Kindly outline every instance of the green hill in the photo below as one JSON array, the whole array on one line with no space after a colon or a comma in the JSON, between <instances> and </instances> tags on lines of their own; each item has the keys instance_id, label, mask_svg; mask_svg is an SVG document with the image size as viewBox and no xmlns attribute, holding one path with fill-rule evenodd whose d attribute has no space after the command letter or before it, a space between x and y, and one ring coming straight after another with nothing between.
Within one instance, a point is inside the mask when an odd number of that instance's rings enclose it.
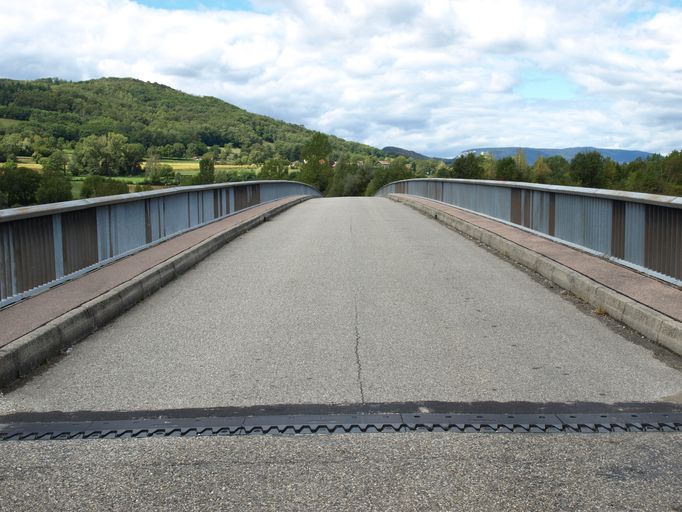
<instances>
[{"instance_id":1,"label":"green hill","mask_svg":"<svg viewBox=\"0 0 682 512\"><path fill-rule=\"evenodd\" d=\"M103 78L80 82L70 82L53 79L26 81L0 79L0 134L19 133L28 137L36 135L59 138L69 141L77 141L91 135L103 135L112 131L125 135L130 143L141 143L147 148L152 146L161 147L181 143L187 148L190 144L213 146L229 145L240 150L254 162L260 162L277 154L292 161L300 159L300 149L313 133L303 127L248 112L217 98L194 96L163 85L127 78ZM380 155L380 150L365 145L330 137L334 152L364 155Z\"/></svg>"}]
</instances>

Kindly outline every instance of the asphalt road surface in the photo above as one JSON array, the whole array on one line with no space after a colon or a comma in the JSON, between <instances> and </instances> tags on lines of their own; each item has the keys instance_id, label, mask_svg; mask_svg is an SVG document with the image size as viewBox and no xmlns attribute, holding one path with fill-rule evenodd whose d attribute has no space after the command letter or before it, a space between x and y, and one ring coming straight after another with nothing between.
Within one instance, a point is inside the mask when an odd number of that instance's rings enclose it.
<instances>
[{"instance_id":1,"label":"asphalt road surface","mask_svg":"<svg viewBox=\"0 0 682 512\"><path fill-rule=\"evenodd\" d=\"M403 205L379 198L311 199L237 239L76 347L71 352L0 398L0 414L58 411L149 411L186 408L271 406L282 409L309 404L354 406L407 403L529 402L618 404L681 401L682 381L679 358L660 356L646 344L634 343L626 328L605 321L516 266ZM352 508L574 510L682 510L682 434L517 435L435 434L416 433L281 437L3 443L0 447L0 509L134 508L247 509Z\"/></svg>"},{"instance_id":2,"label":"asphalt road surface","mask_svg":"<svg viewBox=\"0 0 682 512\"><path fill-rule=\"evenodd\" d=\"M520 434L354 434L348 435L263 437L34 442L5 443L0 449L3 480L0 489L0 510L122 510L491 510L546 511L551 510L679 512L682 508L682 460L681 454L682 434L614 434L610 435Z\"/></svg>"}]
</instances>

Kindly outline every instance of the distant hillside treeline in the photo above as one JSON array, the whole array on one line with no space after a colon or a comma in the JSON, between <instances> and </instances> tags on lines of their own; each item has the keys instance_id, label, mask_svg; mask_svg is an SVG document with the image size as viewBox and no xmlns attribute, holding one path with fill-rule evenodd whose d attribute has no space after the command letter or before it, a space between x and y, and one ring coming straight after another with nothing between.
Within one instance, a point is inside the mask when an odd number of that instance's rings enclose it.
<instances>
[{"instance_id":1,"label":"distant hillside treeline","mask_svg":"<svg viewBox=\"0 0 682 512\"><path fill-rule=\"evenodd\" d=\"M487 179L609 189L650 193L677 196L682 195L682 151L673 151L668 156L652 155L645 159L637 159L627 163L618 163L596 151L578 153L570 160L558 155L546 158L539 156L531 166L527 161L524 151L520 149L515 155L497 159L487 154L466 153L454 160L451 166L440 167L433 175L446 178Z\"/></svg>"},{"instance_id":2,"label":"distant hillside treeline","mask_svg":"<svg viewBox=\"0 0 682 512\"><path fill-rule=\"evenodd\" d=\"M16 156L27 155L47 156L55 149L71 149L76 142L91 136L103 136L113 132L125 136L129 144L139 144L165 158L200 157L212 147L224 148L224 157L236 163L259 163L276 156L292 161L299 160L301 149L313 132L302 127L248 112L216 98L193 96L162 85L124 78L104 78L81 82L68 82L55 79L44 79L32 81L0 80L0 136L16 134L12 140L0 145L0 160L5 160L9 151L14 151ZM330 142L334 151L364 155L381 155L379 150L365 145L331 137Z\"/></svg>"},{"instance_id":3,"label":"distant hillside treeline","mask_svg":"<svg viewBox=\"0 0 682 512\"><path fill-rule=\"evenodd\" d=\"M494 148L476 148L463 152L465 153L474 152L480 154L488 154L497 160L507 157L514 157L518 151L523 151L527 160L530 165L534 164L539 158L548 158L554 156L560 156L570 161L579 153L585 153L596 152L600 154L605 158L609 158L617 163L624 164L640 159L644 160L654 155L647 152L635 150L612 149L591 147L574 147L557 149L541 148L517 147L496 147Z\"/></svg>"}]
</instances>

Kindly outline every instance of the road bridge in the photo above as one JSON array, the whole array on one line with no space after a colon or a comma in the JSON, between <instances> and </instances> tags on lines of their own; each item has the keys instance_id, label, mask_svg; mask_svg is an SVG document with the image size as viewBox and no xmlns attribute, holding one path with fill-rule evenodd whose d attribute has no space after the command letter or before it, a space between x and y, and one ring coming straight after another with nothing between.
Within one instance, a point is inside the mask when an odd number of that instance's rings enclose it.
<instances>
[{"instance_id":1,"label":"road bridge","mask_svg":"<svg viewBox=\"0 0 682 512\"><path fill-rule=\"evenodd\" d=\"M35 372L7 387L0 399L1 424L108 422L112 425L144 425L144 421L212 425L211 418L252 418L259 426L305 416L308 427L316 421L329 427L330 418L369 423L392 422L438 414L470 415L469 424L498 423L540 423L545 414L569 424L571 415L603 415L611 433L484 434L420 433L187 438L6 442L0 445L0 461L7 472L0 495L9 508L68 507L78 501L97 507L166 506L183 501L190 507L291 508L366 506L376 508L593 508L672 510L681 507L682 434L673 426L649 433L617 432L624 415L669 414L671 419L682 410L682 362L679 357L514 260L409 208L385 198L310 199L245 232ZM25 306L40 295L5 309L4 314ZM656 282L666 293L680 293L674 286Z\"/></svg>"}]
</instances>

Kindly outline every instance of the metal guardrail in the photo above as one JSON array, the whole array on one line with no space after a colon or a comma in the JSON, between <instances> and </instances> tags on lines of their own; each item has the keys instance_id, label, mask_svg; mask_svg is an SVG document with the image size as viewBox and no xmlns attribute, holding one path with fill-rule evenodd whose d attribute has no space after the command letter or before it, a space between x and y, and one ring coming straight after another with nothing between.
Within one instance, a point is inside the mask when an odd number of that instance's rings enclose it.
<instances>
[{"instance_id":1,"label":"metal guardrail","mask_svg":"<svg viewBox=\"0 0 682 512\"><path fill-rule=\"evenodd\" d=\"M309 185L287 181L255 181L249 182L183 187L26 207L0 210L0 308L48 288L181 233L255 206L288 196L299 195L320 196L319 192Z\"/></svg>"},{"instance_id":2,"label":"metal guardrail","mask_svg":"<svg viewBox=\"0 0 682 512\"><path fill-rule=\"evenodd\" d=\"M429 198L502 221L599 255L680 286L682 282L682 197L677 197L596 189L512 182L445 179L416 179L395 182L384 186L374 195L383 196L393 193L407 194Z\"/></svg>"}]
</instances>

